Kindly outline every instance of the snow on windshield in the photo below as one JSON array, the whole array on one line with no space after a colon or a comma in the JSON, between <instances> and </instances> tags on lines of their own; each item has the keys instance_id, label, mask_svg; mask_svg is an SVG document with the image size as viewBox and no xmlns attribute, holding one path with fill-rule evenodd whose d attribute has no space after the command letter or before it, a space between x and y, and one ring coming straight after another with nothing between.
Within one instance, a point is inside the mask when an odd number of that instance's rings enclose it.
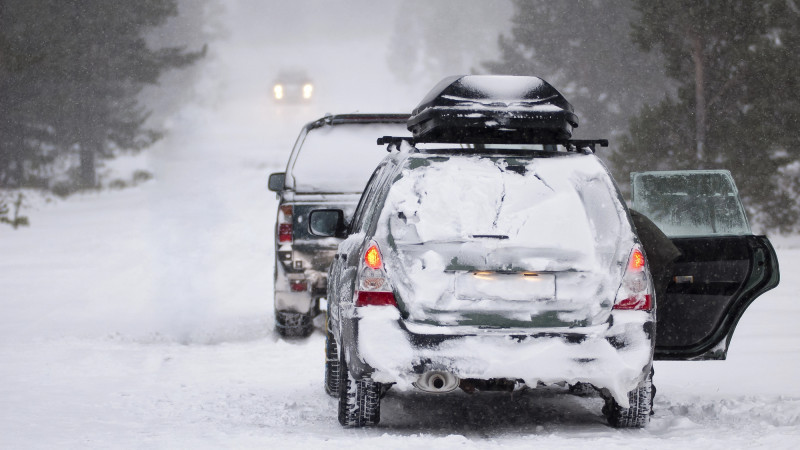
<instances>
[{"instance_id":1,"label":"snow on windshield","mask_svg":"<svg viewBox=\"0 0 800 450\"><path fill-rule=\"evenodd\" d=\"M500 246L559 250L564 254L574 255L573 264L580 260L592 265L598 262L607 266L621 236L620 206L606 171L595 157L582 154L548 158L485 157L415 157L410 159L409 167L394 184L388 196L383 214L393 238L399 244L465 241L485 238L494 239Z\"/></svg>"},{"instance_id":2,"label":"snow on windshield","mask_svg":"<svg viewBox=\"0 0 800 450\"><path fill-rule=\"evenodd\" d=\"M356 193L362 192L370 176L379 163L386 155L385 149L376 143L378 137L387 135L398 136L410 135L404 123L385 124L344 124L315 128L308 133L291 171L297 192L333 192Z\"/></svg>"}]
</instances>

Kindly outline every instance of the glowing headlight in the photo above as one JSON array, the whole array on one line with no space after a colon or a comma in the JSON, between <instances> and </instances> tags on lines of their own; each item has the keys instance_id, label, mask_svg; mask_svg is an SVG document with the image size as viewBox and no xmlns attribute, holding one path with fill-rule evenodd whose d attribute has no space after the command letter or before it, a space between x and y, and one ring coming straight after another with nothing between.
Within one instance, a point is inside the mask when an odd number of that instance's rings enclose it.
<instances>
[{"instance_id":1,"label":"glowing headlight","mask_svg":"<svg viewBox=\"0 0 800 450\"><path fill-rule=\"evenodd\" d=\"M284 96L284 90L282 85L280 84L276 84L273 89L275 98L278 99L282 99Z\"/></svg>"},{"instance_id":2,"label":"glowing headlight","mask_svg":"<svg viewBox=\"0 0 800 450\"><path fill-rule=\"evenodd\" d=\"M303 86L303 99L307 99L311 98L313 91L313 85L309 83L308 83Z\"/></svg>"}]
</instances>

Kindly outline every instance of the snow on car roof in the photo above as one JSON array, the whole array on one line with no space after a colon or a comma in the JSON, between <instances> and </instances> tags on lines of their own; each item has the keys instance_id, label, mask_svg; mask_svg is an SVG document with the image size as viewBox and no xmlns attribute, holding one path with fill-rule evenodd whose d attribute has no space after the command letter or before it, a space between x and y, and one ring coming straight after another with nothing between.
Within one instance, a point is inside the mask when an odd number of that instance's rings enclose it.
<instances>
[{"instance_id":1,"label":"snow on car roof","mask_svg":"<svg viewBox=\"0 0 800 450\"><path fill-rule=\"evenodd\" d=\"M515 99L523 98L525 93L539 89L548 84L541 79L534 77L506 76L500 75L492 76L465 76L460 81L464 86L484 93L490 98L495 100L508 99Z\"/></svg>"}]
</instances>

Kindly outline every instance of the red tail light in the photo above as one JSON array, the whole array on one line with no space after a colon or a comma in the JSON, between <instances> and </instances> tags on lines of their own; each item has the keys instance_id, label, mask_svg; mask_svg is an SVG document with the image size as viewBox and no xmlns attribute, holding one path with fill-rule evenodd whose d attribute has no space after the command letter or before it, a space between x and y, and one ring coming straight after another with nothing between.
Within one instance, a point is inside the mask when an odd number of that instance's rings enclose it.
<instances>
[{"instance_id":1,"label":"red tail light","mask_svg":"<svg viewBox=\"0 0 800 450\"><path fill-rule=\"evenodd\" d=\"M303 280L290 280L290 290L294 292L303 292L307 290L308 289L308 285L307 281Z\"/></svg>"},{"instance_id":2,"label":"red tail light","mask_svg":"<svg viewBox=\"0 0 800 450\"><path fill-rule=\"evenodd\" d=\"M381 292L363 291L359 291L356 301L356 306L366 306L370 305L385 306L397 306L394 296L392 292Z\"/></svg>"},{"instance_id":3,"label":"red tail light","mask_svg":"<svg viewBox=\"0 0 800 450\"><path fill-rule=\"evenodd\" d=\"M292 238L293 228L292 224L279 224L279 242L281 243L288 242L292 242L293 236Z\"/></svg>"},{"instance_id":4,"label":"red tail light","mask_svg":"<svg viewBox=\"0 0 800 450\"><path fill-rule=\"evenodd\" d=\"M652 283L644 254L637 245L632 251L621 283L613 309L622 310L643 310L648 311L652 309Z\"/></svg>"},{"instance_id":5,"label":"red tail light","mask_svg":"<svg viewBox=\"0 0 800 450\"><path fill-rule=\"evenodd\" d=\"M376 243L372 242L364 254L363 263L360 269L358 278L355 305L360 307L369 305L382 306L397 306L391 285L384 269L382 260L381 253Z\"/></svg>"},{"instance_id":6,"label":"red tail light","mask_svg":"<svg viewBox=\"0 0 800 450\"><path fill-rule=\"evenodd\" d=\"M644 310L648 311L652 308L651 297L648 293L639 298L635 297L631 297L624 299L620 301L614 305L613 309L622 310Z\"/></svg>"},{"instance_id":7,"label":"red tail light","mask_svg":"<svg viewBox=\"0 0 800 450\"><path fill-rule=\"evenodd\" d=\"M291 243L293 240L293 227L292 223L293 207L290 205L283 205L279 207L278 228L278 239L279 243Z\"/></svg>"}]
</instances>

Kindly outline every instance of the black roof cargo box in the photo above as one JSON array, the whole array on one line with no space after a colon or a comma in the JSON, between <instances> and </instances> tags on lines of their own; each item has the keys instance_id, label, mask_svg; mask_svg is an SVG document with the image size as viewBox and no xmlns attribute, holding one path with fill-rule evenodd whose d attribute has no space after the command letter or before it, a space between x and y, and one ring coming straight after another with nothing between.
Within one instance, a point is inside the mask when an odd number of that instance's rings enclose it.
<instances>
[{"instance_id":1,"label":"black roof cargo box","mask_svg":"<svg viewBox=\"0 0 800 450\"><path fill-rule=\"evenodd\" d=\"M571 104L553 87L542 79L530 76L461 75L446 78L437 84L414 110L407 124L417 142L476 143L537 143L560 142L571 138L573 129L579 125Z\"/></svg>"}]
</instances>

